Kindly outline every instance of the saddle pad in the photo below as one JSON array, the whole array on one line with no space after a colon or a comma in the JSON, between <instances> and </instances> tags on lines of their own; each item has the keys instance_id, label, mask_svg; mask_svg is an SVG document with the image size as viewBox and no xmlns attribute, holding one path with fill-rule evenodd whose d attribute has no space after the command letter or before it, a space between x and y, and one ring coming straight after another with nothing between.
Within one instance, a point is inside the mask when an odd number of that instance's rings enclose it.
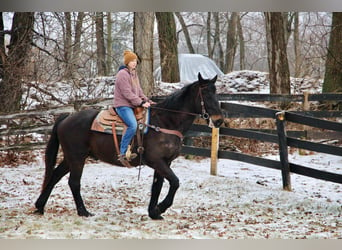
<instances>
[{"instance_id":1,"label":"saddle pad","mask_svg":"<svg viewBox=\"0 0 342 250\"><path fill-rule=\"evenodd\" d=\"M93 121L91 128L92 131L103 132L103 133L112 134L112 126L113 122L115 124L116 132L118 135L122 135L123 131L126 130L126 126L119 116L116 113L113 108L109 108L111 109L100 111ZM147 124L149 123L150 109L145 110L145 109L141 110L143 111L139 110L139 112L135 111L135 114L137 119L139 123ZM148 131L148 127L145 127L144 132L145 135Z\"/></svg>"}]
</instances>

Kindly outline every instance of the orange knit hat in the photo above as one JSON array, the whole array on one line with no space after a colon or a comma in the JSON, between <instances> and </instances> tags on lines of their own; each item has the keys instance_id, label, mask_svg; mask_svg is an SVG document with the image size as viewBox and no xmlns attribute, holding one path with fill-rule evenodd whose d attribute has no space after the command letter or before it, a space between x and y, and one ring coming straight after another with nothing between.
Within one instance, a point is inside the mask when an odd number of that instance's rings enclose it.
<instances>
[{"instance_id":1,"label":"orange knit hat","mask_svg":"<svg viewBox=\"0 0 342 250\"><path fill-rule=\"evenodd\" d=\"M124 53L124 64L127 65L128 65L129 62L135 59L137 59L137 55L134 53L128 50L125 50Z\"/></svg>"}]
</instances>

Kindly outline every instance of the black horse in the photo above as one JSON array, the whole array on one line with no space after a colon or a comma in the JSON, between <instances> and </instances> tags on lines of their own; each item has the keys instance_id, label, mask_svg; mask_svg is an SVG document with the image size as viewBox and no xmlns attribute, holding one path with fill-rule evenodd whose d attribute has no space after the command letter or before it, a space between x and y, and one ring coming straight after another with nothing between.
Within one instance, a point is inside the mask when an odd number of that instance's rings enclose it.
<instances>
[{"instance_id":1,"label":"black horse","mask_svg":"<svg viewBox=\"0 0 342 250\"><path fill-rule=\"evenodd\" d=\"M167 97L162 101L151 108L150 124L156 129L150 127L143 139L143 147L142 160L139 156L130 163L135 166L139 165L140 160L154 170L154 175L150 202L148 209L149 216L153 219L163 219L161 215L172 205L175 194L179 186L179 180L170 167L172 161L180 154L182 142L182 135L189 129L197 115L201 115L208 120L210 119L215 126L219 127L223 121L223 116L216 95L216 89L215 84L217 76L212 79L203 79L199 72L198 81L186 86ZM86 209L80 193L80 182L86 158L89 156L111 164L119 165L112 136L108 134L92 131L90 126L99 111L91 109L68 115L61 115L55 122L45 153L45 176L41 193L35 204L37 214L43 214L46 203L56 183L65 175L70 172L68 183L71 189L79 216L92 216ZM168 193L163 201L157 204L165 177L170 185ZM55 169L59 143L63 149L64 158Z\"/></svg>"}]
</instances>

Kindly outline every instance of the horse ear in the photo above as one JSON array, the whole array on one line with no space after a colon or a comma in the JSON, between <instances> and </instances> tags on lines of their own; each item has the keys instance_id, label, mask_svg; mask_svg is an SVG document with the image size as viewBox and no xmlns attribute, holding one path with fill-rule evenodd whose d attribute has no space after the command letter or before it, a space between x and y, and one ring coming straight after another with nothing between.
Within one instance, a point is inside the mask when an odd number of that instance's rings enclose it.
<instances>
[{"instance_id":1,"label":"horse ear","mask_svg":"<svg viewBox=\"0 0 342 250\"><path fill-rule=\"evenodd\" d=\"M203 79L200 72L198 74L198 78L199 82L203 81Z\"/></svg>"},{"instance_id":2,"label":"horse ear","mask_svg":"<svg viewBox=\"0 0 342 250\"><path fill-rule=\"evenodd\" d=\"M218 75L216 75L212 80L211 78L211 82L214 83L216 82Z\"/></svg>"}]
</instances>

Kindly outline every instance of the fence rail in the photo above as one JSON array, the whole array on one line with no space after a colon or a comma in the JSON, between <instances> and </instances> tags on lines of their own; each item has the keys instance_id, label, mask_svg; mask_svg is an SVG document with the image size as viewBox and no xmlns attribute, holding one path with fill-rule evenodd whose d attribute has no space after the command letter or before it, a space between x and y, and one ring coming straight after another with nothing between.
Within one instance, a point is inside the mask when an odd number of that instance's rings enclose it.
<instances>
[{"instance_id":1,"label":"fence rail","mask_svg":"<svg viewBox=\"0 0 342 250\"><path fill-rule=\"evenodd\" d=\"M279 144L279 149L280 161L271 160L236 152L224 151L218 150L217 157L219 158L235 160L275 169L281 170L283 178L283 188L291 191L290 172L328 181L330 181L342 184L342 175L314 169L289 162L287 148L288 146L324 153L335 155L342 156L342 147L335 146L312 142L291 137L287 135L285 121L323 129L332 130L336 134L342 135L342 124L337 122L328 121L306 116L291 112L281 112L277 110L231 103L222 103L221 107L231 118L231 111L235 111L235 114L243 114L243 117L257 117L277 119L277 124L280 122L282 126L277 125L277 134L273 134L243 129L225 128L219 128L219 136L225 135L252 139L260 141ZM182 152L186 154L190 154L208 156L212 155L209 149L200 149L195 147L185 146ZM208 128L200 128L201 125L194 125L191 130L195 130L208 133ZM282 114L281 119L277 117L280 112ZM214 173L218 171L213 170ZM240 116L233 117L242 117Z\"/></svg>"}]
</instances>

